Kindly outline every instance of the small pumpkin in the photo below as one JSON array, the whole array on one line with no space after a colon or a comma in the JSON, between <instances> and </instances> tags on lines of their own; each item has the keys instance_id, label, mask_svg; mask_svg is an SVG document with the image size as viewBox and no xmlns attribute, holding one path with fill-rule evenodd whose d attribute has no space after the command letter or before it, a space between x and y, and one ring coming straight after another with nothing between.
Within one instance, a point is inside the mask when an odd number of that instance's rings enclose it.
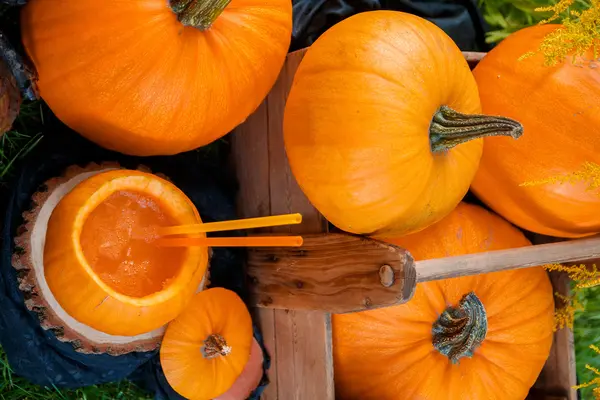
<instances>
[{"instance_id":1,"label":"small pumpkin","mask_svg":"<svg viewBox=\"0 0 600 400\"><path fill-rule=\"evenodd\" d=\"M245 304L234 292L221 288L212 288L195 295L190 304L177 318L168 325L160 351L160 360L166 379L173 389L186 398L194 400L208 400L216 398L226 393L241 375L250 358L253 335L251 317Z\"/></svg>"},{"instance_id":2,"label":"small pumpkin","mask_svg":"<svg viewBox=\"0 0 600 400\"><path fill-rule=\"evenodd\" d=\"M529 268L418 284L413 300L403 305L351 314L333 316L333 344L336 393L343 399L412 400L416 399L447 400L480 399L523 400L535 381L547 358L552 344L554 303L552 287L546 272L540 267ZM440 222L419 233L390 241L408 249L419 260L526 246L530 244L521 232L499 217L477 206L461 203L451 214Z\"/></svg>"},{"instance_id":3,"label":"small pumpkin","mask_svg":"<svg viewBox=\"0 0 600 400\"><path fill-rule=\"evenodd\" d=\"M92 176L82 181L63 197L53 211L47 226L43 258L45 279L56 300L65 311L76 320L102 332L113 335L133 336L149 332L161 327L176 317L188 303L200 285L207 271L208 259L208 248L197 247L181 249L158 248L149 241L152 229L162 226L202 223L200 217L192 202L176 187L166 180L145 172L128 170L109 170Z\"/></svg>"},{"instance_id":4,"label":"small pumpkin","mask_svg":"<svg viewBox=\"0 0 600 400\"><path fill-rule=\"evenodd\" d=\"M355 15L335 25L321 36L308 50L295 76L285 110L284 123L285 146L292 171L301 188L316 208L330 221L342 230L354 233L381 236L402 235L418 231L440 220L456 207L467 191L478 166L483 144L481 137L500 134L518 137L521 131L519 123L502 118L481 116L477 87L466 60L454 42L440 29L431 23L414 15L390 11L374 11Z\"/></svg>"},{"instance_id":5,"label":"small pumpkin","mask_svg":"<svg viewBox=\"0 0 600 400\"><path fill-rule=\"evenodd\" d=\"M474 70L484 112L501 114L519 120L523 125L525 134L519 141L512 141L501 138L486 138L481 163L472 185L473 192L492 209L513 223L532 232L561 237L580 237L600 232L600 197L596 191L588 189L588 182L564 183L552 183L528 186L522 184L580 172L585 163L600 163L600 98L600 78L597 70L587 65L575 65L570 58L555 66L545 66L542 54L519 60L526 53L537 49L544 36L556 29L558 25L545 25L527 28L513 34L504 40L485 57ZM589 59L595 58L590 50Z\"/></svg>"},{"instance_id":6,"label":"small pumpkin","mask_svg":"<svg viewBox=\"0 0 600 400\"><path fill-rule=\"evenodd\" d=\"M177 153L203 146L226 134L257 108L275 82L286 56L291 39L292 6L289 0L74 0L30 0L22 13L22 34L24 45L38 72L40 94L54 112L65 124L101 146L132 155L165 155Z\"/></svg>"}]
</instances>

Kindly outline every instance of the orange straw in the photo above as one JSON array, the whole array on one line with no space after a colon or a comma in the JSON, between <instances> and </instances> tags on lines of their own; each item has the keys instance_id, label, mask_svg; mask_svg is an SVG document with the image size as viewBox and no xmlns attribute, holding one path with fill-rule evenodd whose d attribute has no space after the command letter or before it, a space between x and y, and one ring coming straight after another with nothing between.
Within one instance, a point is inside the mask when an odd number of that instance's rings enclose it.
<instances>
[{"instance_id":1,"label":"orange straw","mask_svg":"<svg viewBox=\"0 0 600 400\"><path fill-rule=\"evenodd\" d=\"M259 237L234 237L212 238L160 238L153 241L157 246L164 247L190 247L194 246L209 247L301 247L304 239L300 236L261 236Z\"/></svg>"},{"instance_id":2,"label":"orange straw","mask_svg":"<svg viewBox=\"0 0 600 400\"><path fill-rule=\"evenodd\" d=\"M223 231L270 227L286 225L297 224L302 222L302 214L287 214L285 215L271 216L265 217L216 222L202 224L186 225L167 227L162 227L157 229L158 236L181 235L185 235Z\"/></svg>"}]
</instances>

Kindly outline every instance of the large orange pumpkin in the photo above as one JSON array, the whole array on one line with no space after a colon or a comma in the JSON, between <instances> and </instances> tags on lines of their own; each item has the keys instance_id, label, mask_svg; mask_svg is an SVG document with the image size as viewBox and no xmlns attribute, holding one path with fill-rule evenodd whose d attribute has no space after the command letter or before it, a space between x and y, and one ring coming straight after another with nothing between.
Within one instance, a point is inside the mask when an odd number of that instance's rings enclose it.
<instances>
[{"instance_id":1,"label":"large orange pumpkin","mask_svg":"<svg viewBox=\"0 0 600 400\"><path fill-rule=\"evenodd\" d=\"M173 154L205 145L226 134L257 108L275 82L285 58L291 38L292 18L291 0L170 0L89 0L31 0L22 12L22 33L25 47L39 74L39 92L52 110L63 122L89 139L105 147L125 153L137 155Z\"/></svg>"},{"instance_id":2,"label":"large orange pumpkin","mask_svg":"<svg viewBox=\"0 0 600 400\"><path fill-rule=\"evenodd\" d=\"M472 399L523 400L547 360L552 342L554 305L552 287L546 272L540 267L467 277L418 284L414 298L406 304L387 308L333 317L333 334L336 392L343 400L459 400ZM393 241L409 250L419 260L525 246L530 244L520 232L502 219L476 206L461 204L448 217L422 232Z\"/></svg>"},{"instance_id":3,"label":"large orange pumpkin","mask_svg":"<svg viewBox=\"0 0 600 400\"><path fill-rule=\"evenodd\" d=\"M161 226L202 223L193 204L181 191L169 182L151 174L128 170L110 170L93 176L80 183L63 197L52 213L47 227L44 254L45 279L56 300L67 313L78 321L102 332L114 335L133 336L152 331L164 325L176 317L188 303L204 278L208 263L208 248L195 247L182 249L159 248L149 242L151 229Z\"/></svg>"},{"instance_id":4,"label":"large orange pumpkin","mask_svg":"<svg viewBox=\"0 0 600 400\"><path fill-rule=\"evenodd\" d=\"M530 186L519 186L523 183L568 175L580 170L586 162L600 163L600 77L598 70L586 65L574 65L570 57L555 67L544 66L543 55L538 55L519 61L520 56L537 49L543 37L558 27L549 25L528 28L511 35L485 57L473 71L479 87L483 112L498 113L519 120L524 126L524 135L519 141L513 141L502 138L486 138L480 167L471 187L475 194L498 213L516 225L533 232L560 237L578 237L600 232L600 197L597 192L588 190L588 182L546 184ZM593 59L591 51L588 58Z\"/></svg>"},{"instance_id":5,"label":"large orange pumpkin","mask_svg":"<svg viewBox=\"0 0 600 400\"><path fill-rule=\"evenodd\" d=\"M326 218L341 229L352 233L378 235L402 235L421 230L444 217L457 205L466 193L479 164L483 143L479 138L488 135L507 134L520 135L520 125L506 119L471 115L480 112L478 91L468 65L457 46L442 30L424 19L408 14L389 11L375 11L355 15L334 26L320 37L308 50L296 74L286 106L284 122L285 145L291 168L300 186L309 199Z\"/></svg>"},{"instance_id":6,"label":"large orange pumpkin","mask_svg":"<svg viewBox=\"0 0 600 400\"><path fill-rule=\"evenodd\" d=\"M191 400L208 400L216 398L228 392L241 375L249 361L253 340L252 321L248 310L243 302L234 292L221 288L212 288L195 295L189 307L167 327L160 352L160 361L167 380L174 390ZM262 369L262 365L253 362L252 370ZM229 396L240 400L244 398Z\"/></svg>"}]
</instances>

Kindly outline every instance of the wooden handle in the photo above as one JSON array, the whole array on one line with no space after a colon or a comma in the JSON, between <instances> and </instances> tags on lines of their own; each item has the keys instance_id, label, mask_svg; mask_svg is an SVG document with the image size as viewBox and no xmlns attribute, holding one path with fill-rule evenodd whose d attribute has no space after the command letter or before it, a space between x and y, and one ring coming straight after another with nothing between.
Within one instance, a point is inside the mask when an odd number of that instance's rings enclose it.
<instances>
[{"instance_id":1,"label":"wooden handle","mask_svg":"<svg viewBox=\"0 0 600 400\"><path fill-rule=\"evenodd\" d=\"M421 282L445 279L462 276L474 275L507 270L517 269L548 264L590 260L600 257L600 236L589 238L531 246L513 249L496 251L421 261L416 262L417 282Z\"/></svg>"},{"instance_id":2,"label":"wooden handle","mask_svg":"<svg viewBox=\"0 0 600 400\"><path fill-rule=\"evenodd\" d=\"M368 238L344 234L304 235L304 245L299 248L248 249L248 274L253 304L262 307L297 310L317 310L336 313L354 312L398 304L408 301L412 297L416 284L413 258L407 251L399 247Z\"/></svg>"}]
</instances>

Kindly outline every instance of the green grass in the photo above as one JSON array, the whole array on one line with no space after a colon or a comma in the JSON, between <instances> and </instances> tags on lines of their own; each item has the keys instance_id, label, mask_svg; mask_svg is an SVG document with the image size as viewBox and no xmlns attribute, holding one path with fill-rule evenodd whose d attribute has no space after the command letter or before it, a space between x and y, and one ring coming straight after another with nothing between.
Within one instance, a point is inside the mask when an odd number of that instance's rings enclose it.
<instances>
[{"instance_id":1,"label":"green grass","mask_svg":"<svg viewBox=\"0 0 600 400\"><path fill-rule=\"evenodd\" d=\"M0 351L0 400L116 400L120 399L127 400L147 400L151 399L150 395L129 381L94 386L73 390L60 390L54 387L47 388L31 384L24 379L14 375L7 361L5 354Z\"/></svg>"},{"instance_id":2,"label":"green grass","mask_svg":"<svg viewBox=\"0 0 600 400\"><path fill-rule=\"evenodd\" d=\"M0 137L0 185L5 185L17 166L19 161L27 155L39 142L43 138L44 112L41 102L26 102L21 108L20 113L13 125L12 129Z\"/></svg>"},{"instance_id":3,"label":"green grass","mask_svg":"<svg viewBox=\"0 0 600 400\"><path fill-rule=\"evenodd\" d=\"M535 12L536 8L555 4L557 1L549 0L479 0L479 4L482 10L484 18L490 27L490 30L485 38L488 43L497 43L512 33L524 28L538 23L552 14L547 13ZM590 4L589 0L575 0L572 9L577 10L588 8Z\"/></svg>"},{"instance_id":4,"label":"green grass","mask_svg":"<svg viewBox=\"0 0 600 400\"><path fill-rule=\"evenodd\" d=\"M592 344L600 346L600 286L582 290L577 297L585 308L585 312L576 314L574 329L577 373L580 383L589 381L597 377L593 373L585 368L586 364L600 368L600 356L588 347ZM591 392L592 388L584 388L581 391L583 400L594 399Z\"/></svg>"}]
</instances>

